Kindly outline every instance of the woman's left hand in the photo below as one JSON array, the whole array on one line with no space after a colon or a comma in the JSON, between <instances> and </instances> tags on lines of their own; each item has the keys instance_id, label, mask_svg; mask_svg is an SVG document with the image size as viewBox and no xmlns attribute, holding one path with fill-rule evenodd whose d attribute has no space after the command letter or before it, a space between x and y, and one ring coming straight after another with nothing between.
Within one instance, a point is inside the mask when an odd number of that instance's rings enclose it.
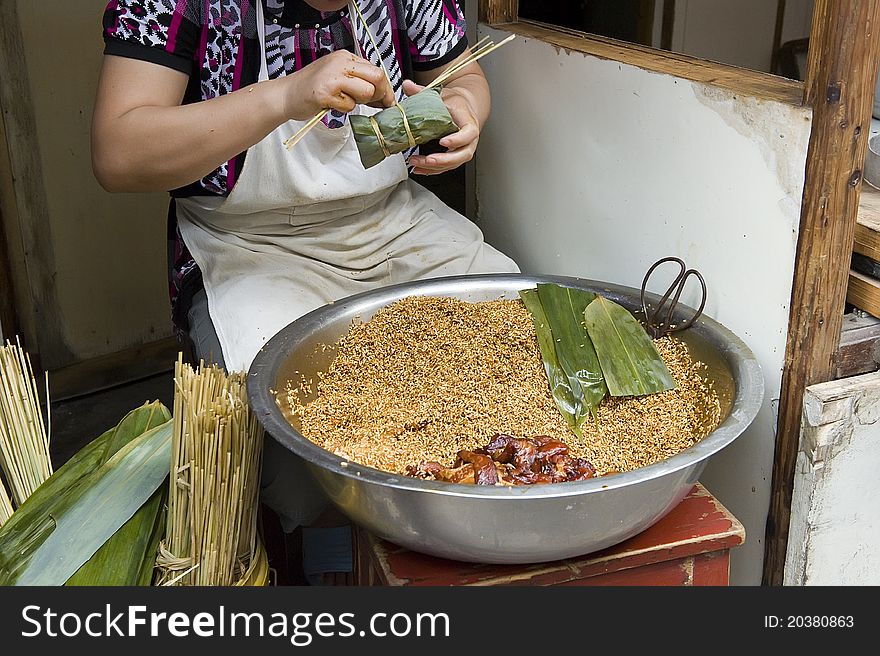
<instances>
[{"instance_id":1,"label":"woman's left hand","mask_svg":"<svg viewBox=\"0 0 880 656\"><path fill-rule=\"evenodd\" d=\"M473 158L480 136L480 124L473 106L473 100L467 90L447 87L441 91L441 96L455 122L459 127L459 131L442 138L438 144L446 148L446 152L427 155L412 155L409 159L409 163L413 167L413 173L421 175L436 175L456 168L469 161ZM403 83L403 91L409 96L416 94L425 87L408 80Z\"/></svg>"}]
</instances>

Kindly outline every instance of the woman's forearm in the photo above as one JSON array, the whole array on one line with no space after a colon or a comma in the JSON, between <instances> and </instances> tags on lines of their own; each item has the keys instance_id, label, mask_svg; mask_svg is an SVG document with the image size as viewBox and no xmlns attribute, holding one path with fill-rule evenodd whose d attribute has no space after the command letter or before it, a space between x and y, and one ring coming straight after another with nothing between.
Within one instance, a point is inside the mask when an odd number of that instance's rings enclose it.
<instances>
[{"instance_id":1,"label":"woman's forearm","mask_svg":"<svg viewBox=\"0 0 880 656\"><path fill-rule=\"evenodd\" d=\"M277 87L275 80L255 84L226 95L193 104L169 106L144 105L135 107L114 118L96 121L94 133L100 136L93 145L94 168L99 181L107 190L132 192L170 190L195 182L259 141L286 120Z\"/></svg>"},{"instance_id":2,"label":"woman's forearm","mask_svg":"<svg viewBox=\"0 0 880 656\"><path fill-rule=\"evenodd\" d=\"M346 51L336 51L292 74L257 83L213 99L181 105L190 76L176 70L136 59L107 56L102 67L92 124L92 149L93 169L98 180L107 190L128 192L171 190L196 181L261 140L288 119L307 120L326 107L348 113L359 103L393 104L393 93L381 69Z\"/></svg>"}]
</instances>

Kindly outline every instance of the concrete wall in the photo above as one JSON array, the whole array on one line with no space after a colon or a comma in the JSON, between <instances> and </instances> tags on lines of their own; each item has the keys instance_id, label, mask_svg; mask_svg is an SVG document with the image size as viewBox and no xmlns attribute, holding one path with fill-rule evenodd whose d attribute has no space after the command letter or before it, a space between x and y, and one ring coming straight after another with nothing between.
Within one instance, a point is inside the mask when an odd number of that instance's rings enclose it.
<instances>
[{"instance_id":1,"label":"concrete wall","mask_svg":"<svg viewBox=\"0 0 880 656\"><path fill-rule=\"evenodd\" d=\"M26 72L35 118L35 142L9 141L11 156L27 148L38 148L54 258L47 262L28 262L28 266L48 267L54 277L57 321L63 327L60 338L67 360L45 362L51 369L171 335L167 295L165 241L166 194L112 195L104 192L93 178L90 165L89 130L98 74L102 58L101 19L106 0L44 0L40 2L17 1Z\"/></svg>"},{"instance_id":2,"label":"concrete wall","mask_svg":"<svg viewBox=\"0 0 880 656\"><path fill-rule=\"evenodd\" d=\"M794 481L791 520L784 580L785 585L880 585L880 515L877 511L877 500L880 495L880 478L876 475L880 466L880 374L872 373L808 387L804 399L804 416Z\"/></svg>"},{"instance_id":3,"label":"concrete wall","mask_svg":"<svg viewBox=\"0 0 880 656\"><path fill-rule=\"evenodd\" d=\"M733 552L732 581L739 584L760 584L773 453L776 407L781 380L810 118L809 110L745 97L689 81L559 49L522 36L483 64L493 90L493 116L483 135L477 160L477 199L480 223L489 241L512 255L526 272L574 275L638 287L647 268L660 257L677 254L704 274L710 291L706 312L740 336L756 354L765 374L766 402L752 427L732 445L712 459L701 481L746 525L747 543ZM506 34L480 26L499 40ZM694 304L692 293L682 300Z\"/></svg>"}]
</instances>

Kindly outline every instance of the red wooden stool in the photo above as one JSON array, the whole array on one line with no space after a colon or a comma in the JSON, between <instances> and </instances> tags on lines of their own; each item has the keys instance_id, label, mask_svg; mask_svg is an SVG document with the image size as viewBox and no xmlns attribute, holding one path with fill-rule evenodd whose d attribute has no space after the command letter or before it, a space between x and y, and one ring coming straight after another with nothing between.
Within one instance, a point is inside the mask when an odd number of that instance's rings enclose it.
<instances>
[{"instance_id":1,"label":"red wooden stool","mask_svg":"<svg viewBox=\"0 0 880 656\"><path fill-rule=\"evenodd\" d=\"M357 585L425 586L452 585L729 585L729 549L744 543L745 533L743 525L701 485L697 484L685 499L662 519L641 533L615 546L582 557L546 563L523 565L484 565L457 562L420 554L379 539L362 529L355 531L355 580Z\"/></svg>"}]
</instances>

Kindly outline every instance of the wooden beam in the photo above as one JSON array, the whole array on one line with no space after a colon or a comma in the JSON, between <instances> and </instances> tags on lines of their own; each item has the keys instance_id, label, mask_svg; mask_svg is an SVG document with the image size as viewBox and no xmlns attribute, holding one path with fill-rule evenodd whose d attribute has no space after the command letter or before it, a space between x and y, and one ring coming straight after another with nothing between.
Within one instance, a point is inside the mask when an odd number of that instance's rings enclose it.
<instances>
[{"instance_id":1,"label":"wooden beam","mask_svg":"<svg viewBox=\"0 0 880 656\"><path fill-rule=\"evenodd\" d=\"M849 273L849 280L846 301L857 308L875 317L880 317L880 281L852 268Z\"/></svg>"},{"instance_id":2,"label":"wooden beam","mask_svg":"<svg viewBox=\"0 0 880 656\"><path fill-rule=\"evenodd\" d=\"M839 348L835 357L835 364L834 379L841 379L876 371L880 368L880 319L870 316L864 317L852 313L845 315L844 319Z\"/></svg>"},{"instance_id":3,"label":"wooden beam","mask_svg":"<svg viewBox=\"0 0 880 656\"><path fill-rule=\"evenodd\" d=\"M782 33L783 29L786 4L786 0L777 0L777 12L771 56L770 73L776 73L779 56L779 49L782 43Z\"/></svg>"},{"instance_id":4,"label":"wooden beam","mask_svg":"<svg viewBox=\"0 0 880 656\"><path fill-rule=\"evenodd\" d=\"M672 50L672 42L675 17L675 6L676 0L664 0L661 28L660 49L670 51Z\"/></svg>"},{"instance_id":5,"label":"wooden beam","mask_svg":"<svg viewBox=\"0 0 880 656\"><path fill-rule=\"evenodd\" d=\"M853 248L854 252L880 262L880 190L875 189L866 183L861 190L858 215Z\"/></svg>"},{"instance_id":6,"label":"wooden beam","mask_svg":"<svg viewBox=\"0 0 880 656\"><path fill-rule=\"evenodd\" d=\"M5 234L2 228L3 224L2 208L0 210L0 334L4 340L8 339L14 341L14 337L18 334L18 326L15 314L14 305L13 288L11 268Z\"/></svg>"},{"instance_id":7,"label":"wooden beam","mask_svg":"<svg viewBox=\"0 0 880 656\"><path fill-rule=\"evenodd\" d=\"M519 0L480 0L480 7L479 20L489 25L495 25L513 22L517 20Z\"/></svg>"},{"instance_id":8,"label":"wooden beam","mask_svg":"<svg viewBox=\"0 0 880 656\"><path fill-rule=\"evenodd\" d=\"M817 98L821 96L821 90L818 90L820 65L823 57L827 56L822 47L825 37L825 31L832 13L832 0L815 0L813 12L807 57L807 63L804 92L804 103L809 106L813 106Z\"/></svg>"},{"instance_id":9,"label":"wooden beam","mask_svg":"<svg viewBox=\"0 0 880 656\"><path fill-rule=\"evenodd\" d=\"M37 343L27 343L28 352L45 367L55 368L73 362L75 358L65 341L65 331L59 308L55 278L55 259L50 224L48 204L43 183L42 167L35 115L32 103L24 48L16 2L0 0L0 108L6 136L11 179L0 184L0 188L14 196L12 204L16 215L5 215L4 220L17 222L24 251L29 287L28 296L32 299Z\"/></svg>"},{"instance_id":10,"label":"wooden beam","mask_svg":"<svg viewBox=\"0 0 880 656\"><path fill-rule=\"evenodd\" d=\"M859 204L862 169L866 153L880 49L880 0L819 0L815 10L822 13L821 25L814 20L813 36L820 35L818 40L811 38L811 66L808 92L813 101L813 123L807 158L805 182L790 309L789 329L780 398L770 505L765 543L764 584L782 585L791 510L792 486L799 439L805 387L832 379L835 356L840 339L852 248Z\"/></svg>"},{"instance_id":11,"label":"wooden beam","mask_svg":"<svg viewBox=\"0 0 880 656\"><path fill-rule=\"evenodd\" d=\"M13 339L16 335L20 336L25 344L33 346L33 353L37 353L36 329L26 272L14 190L14 179L9 158L9 149L2 115L0 115L0 270L0 327L6 339ZM2 83L4 73L0 70L0 83Z\"/></svg>"},{"instance_id":12,"label":"wooden beam","mask_svg":"<svg viewBox=\"0 0 880 656\"><path fill-rule=\"evenodd\" d=\"M638 37L637 39L638 43L649 47L653 47L653 33L655 10L657 0L641 0L639 10L637 27Z\"/></svg>"}]
</instances>

